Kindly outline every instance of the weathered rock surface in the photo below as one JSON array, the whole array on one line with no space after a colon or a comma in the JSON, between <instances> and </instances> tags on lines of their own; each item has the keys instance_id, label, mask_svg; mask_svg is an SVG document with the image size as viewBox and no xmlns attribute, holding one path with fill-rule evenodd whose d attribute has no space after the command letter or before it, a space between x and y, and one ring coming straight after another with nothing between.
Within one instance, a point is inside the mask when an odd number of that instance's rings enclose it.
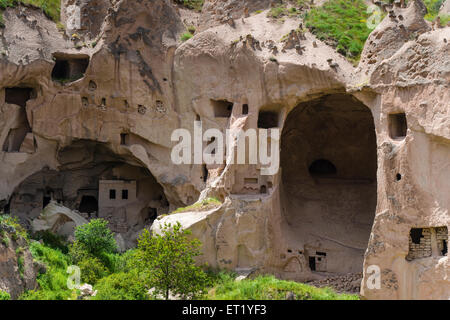
<instances>
[{"instance_id":1,"label":"weathered rock surface","mask_svg":"<svg viewBox=\"0 0 450 320\"><path fill-rule=\"evenodd\" d=\"M0 65L0 196L2 206L29 226L52 199L90 219L96 217L108 219L111 229L123 239L123 249L132 247L143 228L159 229L162 223L179 221L203 242L204 255L199 259L213 267L233 269L248 273L272 273L283 279L320 281L320 272L338 277L363 272L361 292L366 299L449 299L448 254L450 156L450 74L449 55L450 27L433 29L425 20L422 1L410 1L407 8L396 7L370 35L357 68L309 32L298 34L299 20L290 18L276 22L255 11L269 7L271 1L206 1L202 12L190 15L166 0L143 1L119 0L104 8L104 1L82 2L87 14L75 36L62 32L36 9L21 6L5 10ZM194 133L194 120L201 120L203 130L280 128L280 172L264 176L261 165L205 164L175 165L171 159L173 130L185 128ZM224 201L221 207L203 212L186 212L154 219L175 209L214 196ZM199 24L193 38L183 43L178 39L192 20ZM380 269L380 288L368 285L374 265ZM73 2L66 0L62 12ZM88 14L98 7L98 16Z\"/></svg>"},{"instance_id":2,"label":"weathered rock surface","mask_svg":"<svg viewBox=\"0 0 450 320\"><path fill-rule=\"evenodd\" d=\"M9 293L12 299L16 299L20 294L27 290L33 290L37 288L36 276L40 268L39 264L34 262L25 239L17 235L14 229L7 225L0 223L0 290Z\"/></svg>"}]
</instances>

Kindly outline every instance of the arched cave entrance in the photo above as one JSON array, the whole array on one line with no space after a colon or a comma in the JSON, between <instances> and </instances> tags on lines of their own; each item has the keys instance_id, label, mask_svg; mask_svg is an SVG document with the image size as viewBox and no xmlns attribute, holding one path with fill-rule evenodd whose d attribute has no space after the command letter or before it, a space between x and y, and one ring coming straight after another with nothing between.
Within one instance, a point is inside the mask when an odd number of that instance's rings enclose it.
<instances>
[{"instance_id":1,"label":"arched cave entrance","mask_svg":"<svg viewBox=\"0 0 450 320\"><path fill-rule=\"evenodd\" d=\"M78 211L83 213L87 213L91 216L93 213L94 215L98 214L98 201L96 197L91 195L83 195L81 199Z\"/></svg>"},{"instance_id":2,"label":"arched cave entrance","mask_svg":"<svg viewBox=\"0 0 450 320\"><path fill-rule=\"evenodd\" d=\"M162 188L150 171L131 159L124 158L115 154L102 144L90 141L78 140L68 147L59 151L58 160L61 166L56 170L45 168L25 179L14 191L10 200L10 210L11 214L19 217L24 224L29 224L33 219L39 216L42 210L51 200L56 201L73 210L77 210L87 219L99 217L108 220L110 229L114 232L123 234L125 240L134 239L134 235L148 225L159 215L167 213L169 209L169 203ZM143 219L143 212L148 213Z\"/></svg>"},{"instance_id":3,"label":"arched cave entrance","mask_svg":"<svg viewBox=\"0 0 450 320\"><path fill-rule=\"evenodd\" d=\"M338 273L362 272L363 258L370 234L376 208L377 190L376 173L377 169L376 138L373 118L370 110L353 96L345 94L332 94L299 105L288 114L281 138L281 157L282 179L281 206L287 225L288 242L292 250L304 256L304 260L312 271Z\"/></svg>"}]
</instances>

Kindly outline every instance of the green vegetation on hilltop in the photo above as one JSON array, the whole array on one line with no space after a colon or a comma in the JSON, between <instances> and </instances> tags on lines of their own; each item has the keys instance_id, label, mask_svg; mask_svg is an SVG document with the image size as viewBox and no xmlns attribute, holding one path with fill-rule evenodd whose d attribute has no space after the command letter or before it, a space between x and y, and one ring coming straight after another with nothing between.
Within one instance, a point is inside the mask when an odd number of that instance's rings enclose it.
<instances>
[{"instance_id":1,"label":"green vegetation on hilltop","mask_svg":"<svg viewBox=\"0 0 450 320\"><path fill-rule=\"evenodd\" d=\"M364 0L329 0L321 6L311 8L304 16L304 21L307 28L321 40L334 47L338 52L347 57L351 62L358 62L366 40L372 30L367 27L367 22L369 18L368 8ZM439 10L444 0L423 0L429 12L424 18L430 21L434 21L439 14ZM440 15L441 25L446 25L450 20L449 15ZM384 2L392 2L392 0L388 0Z\"/></svg>"},{"instance_id":2,"label":"green vegetation on hilltop","mask_svg":"<svg viewBox=\"0 0 450 320\"><path fill-rule=\"evenodd\" d=\"M60 20L60 13L61 7L60 0L0 0L0 26L3 26L3 15L2 11L9 7L14 7L21 3L33 5L42 9L45 14L54 21L57 22Z\"/></svg>"},{"instance_id":3,"label":"green vegetation on hilltop","mask_svg":"<svg viewBox=\"0 0 450 320\"><path fill-rule=\"evenodd\" d=\"M307 28L321 40L336 48L337 51L352 61L358 61L366 40L372 30L367 27L367 20L370 16L367 12L367 6L363 0L330 0L320 7L313 8L305 14L305 24Z\"/></svg>"},{"instance_id":4,"label":"green vegetation on hilltop","mask_svg":"<svg viewBox=\"0 0 450 320\"><path fill-rule=\"evenodd\" d=\"M60 18L60 12L61 8L60 4L60 0L0 0L0 28L4 28L4 23L3 12L6 8L11 7L15 7L20 3L33 5L42 9L45 14L55 22L59 22Z\"/></svg>"}]
</instances>

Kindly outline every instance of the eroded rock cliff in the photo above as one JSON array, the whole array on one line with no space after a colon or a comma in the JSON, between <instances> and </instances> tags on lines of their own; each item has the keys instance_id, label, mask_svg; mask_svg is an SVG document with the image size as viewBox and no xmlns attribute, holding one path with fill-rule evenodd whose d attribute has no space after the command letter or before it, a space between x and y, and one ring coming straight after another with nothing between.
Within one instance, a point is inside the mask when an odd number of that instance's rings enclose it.
<instances>
[{"instance_id":1,"label":"eroded rock cliff","mask_svg":"<svg viewBox=\"0 0 450 320\"><path fill-rule=\"evenodd\" d=\"M370 35L357 67L302 27L297 16L275 20L266 15L272 1L206 1L201 12L194 12L166 0L118 1L81 2L81 12L87 12L77 29L61 31L37 9L21 6L4 11L0 81L0 141L2 148L0 164L0 197L3 207L28 225L52 199L86 216L109 219L112 230L122 235L130 248L143 228L152 226L156 233L161 223L179 221L204 243L203 261L214 267L273 273L282 278L305 281L343 274L364 272L361 294L367 299L449 299L448 256L450 149L449 84L450 80L449 27L436 28L424 20L423 2L411 0L407 8L395 7ZM175 165L171 159L173 131L182 127L194 133L194 121L201 121L203 129L280 129L280 171L271 175L263 175L261 165L215 164ZM165 216L174 209L213 196L224 201L220 207L203 212L187 212ZM63 1L63 22L72 21L73 11L67 9L73 2ZM371 286L373 266L380 268L381 287ZM194 24L195 35L184 43L179 37Z\"/></svg>"}]
</instances>

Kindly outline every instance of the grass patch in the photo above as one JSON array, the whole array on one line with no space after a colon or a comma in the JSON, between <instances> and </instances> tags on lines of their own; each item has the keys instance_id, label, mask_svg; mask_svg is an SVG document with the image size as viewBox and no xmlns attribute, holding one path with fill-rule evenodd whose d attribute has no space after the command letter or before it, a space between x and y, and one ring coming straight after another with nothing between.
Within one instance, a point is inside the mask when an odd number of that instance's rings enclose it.
<instances>
[{"instance_id":1,"label":"grass patch","mask_svg":"<svg viewBox=\"0 0 450 320\"><path fill-rule=\"evenodd\" d=\"M313 8L305 14L306 27L321 40L336 48L337 51L352 61L358 61L366 40L372 30L367 27L366 22L369 17L367 13L367 6L363 0L330 0L320 7Z\"/></svg>"},{"instance_id":2,"label":"grass patch","mask_svg":"<svg viewBox=\"0 0 450 320\"><path fill-rule=\"evenodd\" d=\"M39 289L26 292L18 299L25 300L66 300L74 297L74 292L67 288L67 279L68 275L66 271L69 264L69 256L56 249L50 247L33 241L30 246L30 250L32 254L33 258L43 263L47 266L47 272L43 274L38 274L37 281L39 285Z\"/></svg>"},{"instance_id":3,"label":"grass patch","mask_svg":"<svg viewBox=\"0 0 450 320\"><path fill-rule=\"evenodd\" d=\"M235 281L235 275L222 272L216 277L216 284L208 293L206 298L210 300L285 300L288 292L292 292L295 296L295 300L359 300L359 295L339 294L330 288L318 288L305 284L292 281L279 280L272 276L259 276L254 279L246 279L239 281Z\"/></svg>"},{"instance_id":4,"label":"grass patch","mask_svg":"<svg viewBox=\"0 0 450 320\"><path fill-rule=\"evenodd\" d=\"M286 11L287 11L286 8L280 5L280 6L275 7L271 8L267 14L267 16L275 19L279 18L284 15L285 15Z\"/></svg>"},{"instance_id":5,"label":"grass patch","mask_svg":"<svg viewBox=\"0 0 450 320\"><path fill-rule=\"evenodd\" d=\"M11 7L16 7L19 3L26 4L30 4L42 9L43 12L51 19L55 22L60 22L60 15L61 7L60 0L0 0L0 27L4 27L3 12L6 8Z\"/></svg>"},{"instance_id":6,"label":"grass patch","mask_svg":"<svg viewBox=\"0 0 450 320\"><path fill-rule=\"evenodd\" d=\"M208 198L202 201L186 207L179 208L169 214L174 214L191 211L204 211L212 209L217 207L221 205L222 203L221 201L216 198Z\"/></svg>"}]
</instances>

